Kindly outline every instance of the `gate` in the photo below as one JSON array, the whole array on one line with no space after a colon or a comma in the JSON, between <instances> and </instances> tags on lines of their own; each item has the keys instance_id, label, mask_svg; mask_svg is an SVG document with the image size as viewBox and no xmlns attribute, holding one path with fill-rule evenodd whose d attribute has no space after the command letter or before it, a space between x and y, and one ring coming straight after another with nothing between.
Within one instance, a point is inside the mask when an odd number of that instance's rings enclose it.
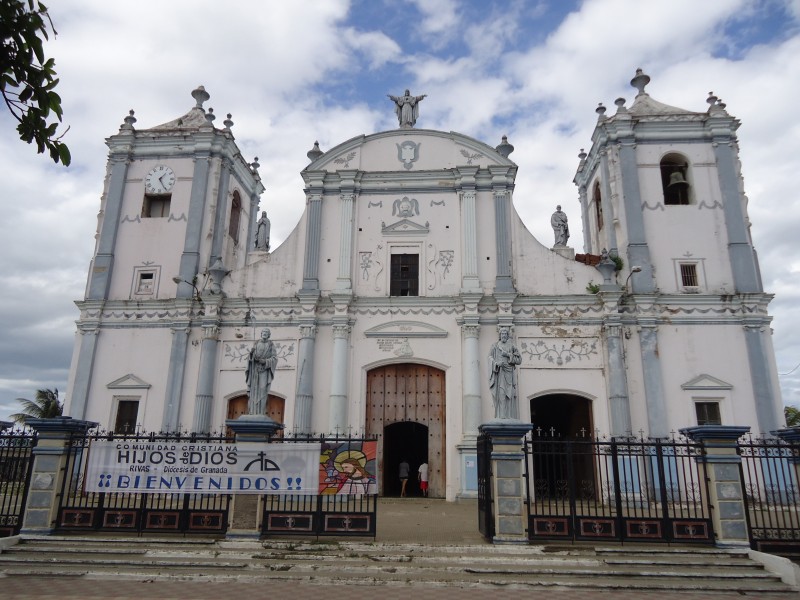
<instances>
[{"instance_id":1,"label":"gate","mask_svg":"<svg viewBox=\"0 0 800 600\"><path fill-rule=\"evenodd\" d=\"M0 432L0 537L16 536L20 530L32 472L33 462L32 452L37 443L37 434L23 431L11 430Z\"/></svg>"},{"instance_id":2,"label":"gate","mask_svg":"<svg viewBox=\"0 0 800 600\"><path fill-rule=\"evenodd\" d=\"M703 454L702 445L685 440L675 440L632 438L613 438L606 440L587 438L564 440L535 436L526 442L526 474L529 540L545 539L602 541L685 542L713 543L713 530L707 503L705 463L695 460Z\"/></svg>"},{"instance_id":3,"label":"gate","mask_svg":"<svg viewBox=\"0 0 800 600\"><path fill-rule=\"evenodd\" d=\"M264 498L261 530L263 535L342 536L376 537L378 486L375 467L377 463L377 437L345 438L320 436L316 437L287 437L271 443L318 442L322 444L320 467L325 473L326 488L317 495L301 494L267 494ZM343 462L349 462L354 472L340 471Z\"/></svg>"},{"instance_id":4,"label":"gate","mask_svg":"<svg viewBox=\"0 0 800 600\"><path fill-rule=\"evenodd\" d=\"M492 466L491 462L492 444L491 437L482 433L477 440L478 498L478 509L479 531L487 540L492 540L494 533L493 498L492 491Z\"/></svg>"},{"instance_id":5,"label":"gate","mask_svg":"<svg viewBox=\"0 0 800 600\"><path fill-rule=\"evenodd\" d=\"M156 493L89 492L84 490L84 474L86 470L89 450L92 440L118 440L122 443L128 444L161 442L165 444L182 442L213 443L233 443L232 439L217 436L168 434L130 435L105 434L97 432L74 436L68 449L63 486L61 492L56 527L60 531L104 531L146 533L188 533L221 534L227 530L230 495L218 494Z\"/></svg>"},{"instance_id":6,"label":"gate","mask_svg":"<svg viewBox=\"0 0 800 600\"><path fill-rule=\"evenodd\" d=\"M783 553L790 551L796 554L800 549L800 493L798 489L798 478L800 467L800 445L773 438L754 438L749 436L739 441L738 450L742 460L741 465L742 488L745 493L745 506L748 518L751 548L761 551Z\"/></svg>"}]
</instances>

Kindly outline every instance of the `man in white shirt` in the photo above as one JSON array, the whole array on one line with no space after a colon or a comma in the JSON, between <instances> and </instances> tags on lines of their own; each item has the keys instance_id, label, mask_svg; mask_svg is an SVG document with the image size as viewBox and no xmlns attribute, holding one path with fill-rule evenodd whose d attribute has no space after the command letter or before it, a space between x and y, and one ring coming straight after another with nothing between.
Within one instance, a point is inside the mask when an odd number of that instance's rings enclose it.
<instances>
[{"instance_id":1,"label":"man in white shirt","mask_svg":"<svg viewBox=\"0 0 800 600\"><path fill-rule=\"evenodd\" d=\"M418 477L420 485L420 489L425 497L429 496L428 495L428 463L424 462L419 468Z\"/></svg>"}]
</instances>

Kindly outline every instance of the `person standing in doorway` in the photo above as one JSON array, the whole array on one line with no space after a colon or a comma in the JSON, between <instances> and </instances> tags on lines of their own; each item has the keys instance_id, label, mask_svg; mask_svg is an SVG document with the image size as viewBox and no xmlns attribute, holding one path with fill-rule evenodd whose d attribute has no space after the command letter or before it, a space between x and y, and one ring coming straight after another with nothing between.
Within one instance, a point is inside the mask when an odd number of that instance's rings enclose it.
<instances>
[{"instance_id":1,"label":"person standing in doorway","mask_svg":"<svg viewBox=\"0 0 800 600\"><path fill-rule=\"evenodd\" d=\"M405 498L406 494L407 483L410 471L410 466L404 457L399 466L399 476L401 483L401 491L400 496Z\"/></svg>"},{"instance_id":2,"label":"person standing in doorway","mask_svg":"<svg viewBox=\"0 0 800 600\"><path fill-rule=\"evenodd\" d=\"M429 469L428 464L429 463L425 462L420 465L418 472L418 478L422 494L426 497L428 496L428 475Z\"/></svg>"}]
</instances>

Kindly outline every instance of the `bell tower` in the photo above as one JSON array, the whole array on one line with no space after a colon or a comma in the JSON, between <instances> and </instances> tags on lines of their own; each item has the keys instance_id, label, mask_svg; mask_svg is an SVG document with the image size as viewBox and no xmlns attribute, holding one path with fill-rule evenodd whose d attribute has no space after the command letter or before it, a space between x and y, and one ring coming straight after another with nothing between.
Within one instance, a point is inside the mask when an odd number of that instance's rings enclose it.
<instances>
[{"instance_id":1,"label":"bell tower","mask_svg":"<svg viewBox=\"0 0 800 600\"><path fill-rule=\"evenodd\" d=\"M671 374L679 372L677 355L689 348L698 348L697 356L683 366L698 373L723 372L724 354L738 350L749 365L748 385L735 387L738 394L754 396L760 431L769 431L783 424L766 307L772 296L764 294L755 250L752 243L736 135L740 122L727 112L725 103L711 93L706 110L697 112L671 106L654 99L644 90L651 79L639 69L630 84L638 91L630 108L622 97L615 100L616 110L611 116L601 103L596 110L598 117L589 153L581 151L575 182L579 189L584 221L585 252L599 255L604 248L619 259L617 280L623 293L622 321L636 327L625 333L639 342L640 357L626 362L630 381L640 379L647 402L647 428L652 436L668 433L660 430L678 395L672 388ZM700 350L697 336L717 340L720 345L715 353L711 347ZM641 359L641 374L630 372Z\"/></svg>"},{"instance_id":2,"label":"bell tower","mask_svg":"<svg viewBox=\"0 0 800 600\"><path fill-rule=\"evenodd\" d=\"M165 333L158 346L164 370L150 378L153 385L166 390L161 430L170 431L193 422L194 431L206 431L209 424L215 359L222 279L229 271L245 266L247 252L253 249L259 197L263 190L256 163L246 164L234 140L230 113L218 129L212 109L202 107L211 97L201 85L191 92L196 104L183 116L148 129L138 129L132 109L117 133L106 140L109 150L106 180L98 220L97 240L81 314L69 414L84 419L89 395L107 393L104 382L93 381L98 336L117 337L121 349L130 345L124 323L116 322L114 315L135 314L138 324ZM185 370L192 331L202 331L201 340L191 340L201 353L199 374L194 382Z\"/></svg>"}]
</instances>

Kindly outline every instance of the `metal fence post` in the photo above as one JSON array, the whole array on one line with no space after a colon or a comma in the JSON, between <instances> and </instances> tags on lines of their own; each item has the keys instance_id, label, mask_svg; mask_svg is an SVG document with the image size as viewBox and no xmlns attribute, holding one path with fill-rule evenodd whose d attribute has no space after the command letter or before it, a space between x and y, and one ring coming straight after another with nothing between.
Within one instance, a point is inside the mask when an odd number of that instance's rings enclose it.
<instances>
[{"instance_id":1,"label":"metal fence post","mask_svg":"<svg viewBox=\"0 0 800 600\"><path fill-rule=\"evenodd\" d=\"M706 469L708 499L715 535L716 546L749 546L749 536L745 503L740 471L741 458L737 451L737 440L751 430L749 426L727 426L707 425L681 429L680 433L693 440L702 443L705 450L704 455L696 457L697 461L705 463Z\"/></svg>"},{"instance_id":2,"label":"metal fence post","mask_svg":"<svg viewBox=\"0 0 800 600\"><path fill-rule=\"evenodd\" d=\"M28 419L25 423L38 433L38 444L33 449L34 462L32 476L26 504L21 533L47 535L53 532L59 506L59 496L61 492L66 471L65 466L70 445L73 435L85 435L88 430L97 426L97 423L65 417L47 419Z\"/></svg>"}]
</instances>

